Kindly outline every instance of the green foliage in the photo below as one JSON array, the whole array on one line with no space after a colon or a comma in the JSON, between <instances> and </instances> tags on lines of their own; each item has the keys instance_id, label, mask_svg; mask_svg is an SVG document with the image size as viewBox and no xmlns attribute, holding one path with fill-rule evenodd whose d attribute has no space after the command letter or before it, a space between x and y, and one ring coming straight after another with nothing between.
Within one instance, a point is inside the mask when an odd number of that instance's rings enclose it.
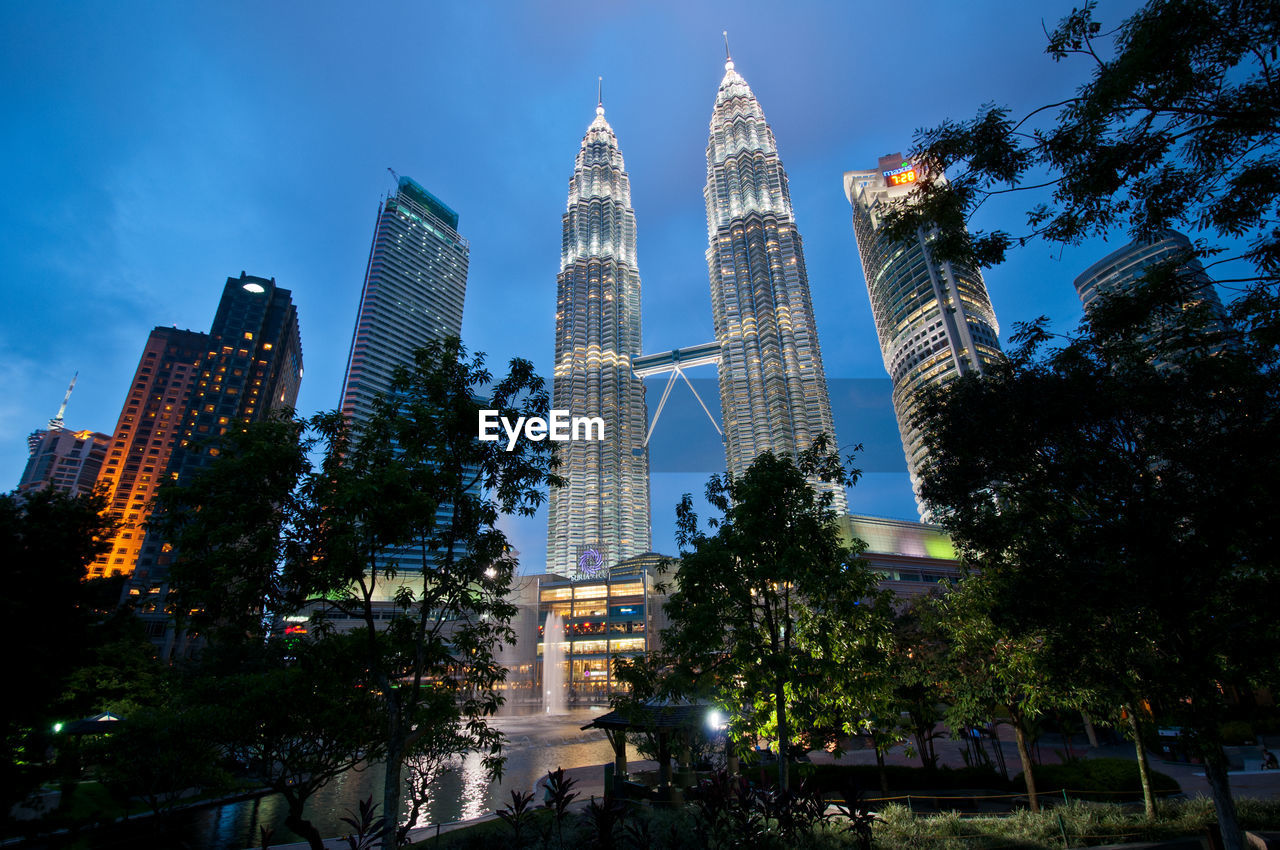
<instances>
[{"instance_id":1,"label":"green foliage","mask_svg":"<svg viewBox=\"0 0 1280 850\"><path fill-rule=\"evenodd\" d=\"M1062 20L1050 35L1046 51L1056 60L1079 60L1093 75L1073 94L1015 121L1007 108L987 103L972 120L947 122L917 134L913 157L932 173L950 172L949 184L921 182L912 207L900 209L893 226L906 236L920 226L940 225L945 234L938 247L947 257L988 265L1002 261L1009 246L1036 237L1070 243L1126 225L1135 235L1147 235L1168 227L1195 228L1251 240L1248 258L1273 286L1280 263L1280 235L1273 229L1280 193L1280 90L1274 46L1280 36L1280 24L1267 0L1222 3L1211 0L1152 0L1109 33L1094 18L1096 4L1089 1ZM1051 198L1028 213L1031 234L966 232L967 219L990 196L1030 182L1037 188L1051 187Z\"/></svg>"},{"instance_id":2,"label":"green foliage","mask_svg":"<svg viewBox=\"0 0 1280 850\"><path fill-rule=\"evenodd\" d=\"M383 810L388 819L386 844L402 820L400 769L405 760L436 747L445 736L455 751L479 750L491 775L500 776L502 735L485 721L499 708L497 685L506 675L495 650L515 640L508 623L516 610L506 597L517 564L497 521L502 513L533 514L545 497L545 487L559 484L552 442L519 441L513 449L475 439L480 409L493 409L509 419L546 413L550 403L544 384L527 361L514 359L506 376L495 380L479 354L470 358L456 337L418 349L411 367L398 369L389 395L378 402L374 415L356 434L339 413L312 420L325 452L320 468L304 482L306 535L299 556L329 585L328 604L362 620L370 682L381 693L387 770ZM392 589L398 605L384 631L372 601L378 590ZM405 551L416 552L413 575L398 576Z\"/></svg>"},{"instance_id":3,"label":"green foliage","mask_svg":"<svg viewBox=\"0 0 1280 850\"><path fill-rule=\"evenodd\" d=\"M954 768L945 765L934 769L887 764L884 769L891 794L910 791L972 789L1007 789L1008 783L999 773L989 766ZM873 765L837 764L824 763L812 765L806 769L806 781L825 792L842 792L853 789L875 796L873 790L878 787L879 769ZM776 766L768 765L762 769L767 782L776 778ZM749 776L754 777L756 770L744 771Z\"/></svg>"},{"instance_id":4,"label":"green foliage","mask_svg":"<svg viewBox=\"0 0 1280 850\"><path fill-rule=\"evenodd\" d=\"M86 743L101 780L121 803L134 796L143 799L154 814L159 816L188 798L230 786L230 776L222 766L219 733L214 714L202 706L172 702L158 708L143 708L118 723L111 733Z\"/></svg>"},{"instance_id":5,"label":"green foliage","mask_svg":"<svg viewBox=\"0 0 1280 850\"><path fill-rule=\"evenodd\" d=\"M934 742L943 713L939 706L943 701L951 646L932 609L932 601L927 597L921 597L893 613L890 654L885 665L878 671L886 678L875 691L885 700L865 715L864 728L871 734L877 750L878 762L883 762L883 754L894 744L905 737L911 737L915 753L927 769L936 767L937 759Z\"/></svg>"},{"instance_id":6,"label":"green foliage","mask_svg":"<svg viewBox=\"0 0 1280 850\"><path fill-rule=\"evenodd\" d=\"M564 827L570 803L580 795L571 789L577 780L567 776L562 767L546 774L546 789L547 797L542 806L551 813L555 831L560 847L564 848Z\"/></svg>"},{"instance_id":7,"label":"green foliage","mask_svg":"<svg viewBox=\"0 0 1280 850\"><path fill-rule=\"evenodd\" d=\"M382 744L374 733L378 718L378 704L364 676L363 657L353 636L332 636L323 640L286 648L280 639L268 643L252 662L236 672L199 678L189 686L194 696L210 707L219 742L229 756L245 766L258 783L283 795L288 807L287 827L314 843L322 837L304 817L306 801L328 782L366 760L379 758Z\"/></svg>"},{"instance_id":8,"label":"green foliage","mask_svg":"<svg viewBox=\"0 0 1280 850\"><path fill-rule=\"evenodd\" d=\"M1103 301L1076 336L1050 352L1043 318L1020 328L1010 362L927 395L919 407L931 463L923 493L990 588L992 618L1012 639L1036 641L1049 676L1090 690L1095 707L1151 703L1161 721L1192 728L1218 802L1228 846L1239 846L1221 748L1225 685L1242 689L1276 680L1280 630L1261 603L1280 592L1275 535L1279 387L1280 305L1280 84L1275 51L1280 21L1263 1L1151 0L1118 27L1105 33L1090 2L1075 10L1048 36L1052 58L1084 61L1092 77L1071 96L1017 120L1003 107L985 105L975 118L920 132L914 155L925 170L951 178L926 182L890 217L890 230L908 236L921 226L941 229L933 248L940 257L988 265L1002 260L1008 247L1036 238L1071 244L1123 228L1141 239L1174 227L1249 246L1238 258L1253 267L1226 321L1208 310L1183 258L1148 273L1133 292ZM965 232L968 219L988 197L1020 187L1032 179L1050 198L1029 212L1029 234Z\"/></svg>"},{"instance_id":9,"label":"green foliage","mask_svg":"<svg viewBox=\"0 0 1280 850\"><path fill-rule=\"evenodd\" d=\"M155 658L153 646L146 636L141 622L125 609L118 609L90 627L87 633L84 662L69 675L60 705L62 716L69 719L85 717L107 711L122 717L129 717L141 707L156 707L164 702L170 691L170 671Z\"/></svg>"},{"instance_id":10,"label":"green foliage","mask_svg":"<svg viewBox=\"0 0 1280 850\"><path fill-rule=\"evenodd\" d=\"M511 828L512 838L516 846L520 846L523 835L533 819L535 810L533 807L534 793L513 789L510 792L512 798L510 803L502 809L497 811L498 816Z\"/></svg>"},{"instance_id":11,"label":"green foliage","mask_svg":"<svg viewBox=\"0 0 1280 850\"><path fill-rule=\"evenodd\" d=\"M1261 601L1280 594L1273 523L1280 470L1273 447L1280 436L1280 383L1250 335L1224 341L1220 325L1200 311L1186 310L1176 268L1156 271L1136 292L1107 299L1088 317L1079 335L1054 351L1042 352L1043 329L1034 325L1023 332L1024 347L1001 366L923 396L919 410L930 458L922 492L981 578L987 616L1011 638L1035 645L1048 679L1073 685L1082 704L1136 706L1150 700L1161 723L1191 728L1223 805L1229 808L1219 729L1228 708L1222 685L1244 689L1276 680L1280 627Z\"/></svg>"},{"instance_id":12,"label":"green foliage","mask_svg":"<svg viewBox=\"0 0 1280 850\"><path fill-rule=\"evenodd\" d=\"M232 430L217 442L214 460L189 482L161 489L161 511L155 523L174 544L175 610L207 639L197 665L211 686L208 702L225 711L224 739L290 802L289 826L318 847L320 838L301 816L307 798L324 783L363 759L382 759L386 766L384 843L391 844L403 818L401 769L409 766L414 813L425 800L435 771L456 753L479 749L492 775L502 772L501 733L486 722L501 702L496 687L505 675L495 649L514 640L509 624L515 607L505 599L517 564L497 523L501 513L533 514L556 478L552 443L521 441L513 452L475 439L479 409L492 407L509 418L545 413L550 400L528 361L513 360L508 375L495 381L480 355L469 357L457 337L419 349L410 368L397 369L391 392L358 431L337 411L302 421L277 420ZM314 614L307 635L284 644L275 637L276 616L301 610ZM348 635L335 634L325 615L334 609L363 624ZM389 613L373 601L384 593L397 601Z\"/></svg>"},{"instance_id":13,"label":"green foliage","mask_svg":"<svg viewBox=\"0 0 1280 850\"><path fill-rule=\"evenodd\" d=\"M0 495L0 558L12 591L0 598L0 626L6 645L15 648L6 661L6 673L15 686L7 689L4 713L0 714L0 739L5 750L0 769L0 801L5 811L41 779L31 763L41 759L52 723L79 718L59 715L59 702L78 667L86 661L94 619L91 588L83 582L89 564L105 551L113 524L105 515L106 499L101 493L73 498L50 489L22 495Z\"/></svg>"},{"instance_id":14,"label":"green foliage","mask_svg":"<svg viewBox=\"0 0 1280 850\"><path fill-rule=\"evenodd\" d=\"M1211 801L1201 797L1188 800L1161 801L1154 822L1115 804L1076 802L1040 814L1021 811L1002 817L962 817L956 814L918 815L902 805L892 804L879 808L873 825L875 846L913 850L994 850L1015 847L1037 850L1062 850L1064 830L1071 847L1200 837L1216 816ZM688 810L653 809L645 807L630 813L623 847L647 850L702 850L705 846L698 838L692 813ZM414 845L425 850L468 850L501 846L518 847L508 842L509 831L502 822L492 821L442 835L438 843L434 837ZM764 848L859 848L858 835L847 830L842 820L833 819L784 844L771 837L750 846ZM1246 829L1280 830L1280 801L1247 799L1240 802L1240 819ZM586 831L579 833L578 845L588 846Z\"/></svg>"},{"instance_id":15,"label":"green foliage","mask_svg":"<svg viewBox=\"0 0 1280 850\"><path fill-rule=\"evenodd\" d=\"M263 641L270 627L267 613L296 607L312 590L309 573L299 568L294 532L300 513L298 482L309 466L306 455L312 444L304 435L304 423L283 416L250 425L240 424L207 445L187 448L214 454L207 465L180 482L167 482L160 487L148 528L159 533L176 551L169 573L173 592L167 606L180 624L206 634L213 642L229 645L240 641L252 646Z\"/></svg>"},{"instance_id":16,"label":"green foliage","mask_svg":"<svg viewBox=\"0 0 1280 850\"><path fill-rule=\"evenodd\" d=\"M1240 745L1253 743L1255 739L1254 730L1248 722L1236 720L1223 723L1220 727L1221 740L1227 745Z\"/></svg>"},{"instance_id":17,"label":"green foliage","mask_svg":"<svg viewBox=\"0 0 1280 850\"><path fill-rule=\"evenodd\" d=\"M1078 759L1069 763L1041 765L1036 768L1036 783L1042 794L1059 793L1065 788L1071 797L1085 796L1090 792L1099 792L1095 798L1104 801L1117 799L1115 794L1142 795L1142 788L1136 761L1131 759L1109 758ZM1174 794L1181 790L1177 781L1165 774L1153 770L1151 777L1153 789L1157 794ZM1013 779L1013 787L1025 787L1020 774Z\"/></svg>"},{"instance_id":18,"label":"green foliage","mask_svg":"<svg viewBox=\"0 0 1280 850\"><path fill-rule=\"evenodd\" d=\"M613 850L619 843L619 839L626 821L629 810L624 801L605 799L598 802L593 795L588 804L582 820L589 826L592 841L591 846L603 850Z\"/></svg>"},{"instance_id":19,"label":"green foliage","mask_svg":"<svg viewBox=\"0 0 1280 850\"><path fill-rule=\"evenodd\" d=\"M345 836L345 842L351 850L374 850L385 826L385 817L377 814L378 805L373 802L372 796L359 802L358 811L349 811L347 816L340 819L354 831Z\"/></svg>"},{"instance_id":20,"label":"green foliage","mask_svg":"<svg viewBox=\"0 0 1280 850\"><path fill-rule=\"evenodd\" d=\"M857 477L848 475L823 439L795 460L764 453L740 479L713 476L707 487L707 500L722 516L709 522L711 534L702 531L688 495L677 509L677 536L682 554L675 589L665 607L672 626L663 634L663 644L674 663L667 681L668 690L711 695L729 711L731 736L765 735L790 745L801 738L795 730L832 729L857 720L868 683L857 674L868 657L879 657L886 605L858 551L841 543L829 493L818 494L809 482L820 480L845 485ZM788 788L786 772L780 783Z\"/></svg>"},{"instance_id":21,"label":"green foliage","mask_svg":"<svg viewBox=\"0 0 1280 850\"><path fill-rule=\"evenodd\" d=\"M1217 818L1209 799L1201 797L1188 800L1160 802L1154 822L1114 804L1077 802L1040 813L1022 811L1008 817L963 818L953 813L921 817L898 805L885 807L876 826L876 841L882 847L960 850L1017 847L1056 850L1062 847L1064 831L1070 846L1150 842L1203 836L1207 826ZM1247 829L1274 829L1280 826L1280 805L1273 801L1241 800L1240 812L1242 822Z\"/></svg>"}]
</instances>

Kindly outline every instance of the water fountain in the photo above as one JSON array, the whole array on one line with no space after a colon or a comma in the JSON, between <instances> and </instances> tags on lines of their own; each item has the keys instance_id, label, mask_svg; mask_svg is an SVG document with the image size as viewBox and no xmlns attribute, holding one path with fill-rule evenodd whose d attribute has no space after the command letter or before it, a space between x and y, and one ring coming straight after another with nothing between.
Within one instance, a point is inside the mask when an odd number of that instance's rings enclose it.
<instances>
[{"instance_id":1,"label":"water fountain","mask_svg":"<svg viewBox=\"0 0 1280 850\"><path fill-rule=\"evenodd\" d=\"M543 709L545 714L564 714L566 710L565 642L565 630L563 617L556 613L548 613L544 626L543 639Z\"/></svg>"}]
</instances>

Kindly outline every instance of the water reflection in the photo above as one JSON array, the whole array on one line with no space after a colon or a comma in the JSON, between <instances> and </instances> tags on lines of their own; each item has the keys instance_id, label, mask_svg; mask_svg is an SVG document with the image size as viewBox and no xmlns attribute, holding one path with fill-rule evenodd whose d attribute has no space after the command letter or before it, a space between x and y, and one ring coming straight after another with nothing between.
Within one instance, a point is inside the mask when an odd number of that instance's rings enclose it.
<instances>
[{"instance_id":1,"label":"water reflection","mask_svg":"<svg viewBox=\"0 0 1280 850\"><path fill-rule=\"evenodd\" d=\"M599 709L574 709L561 716L534 715L496 718L492 723L508 736L507 761L502 780L488 783L480 753L469 754L444 772L432 786L432 800L419 817L416 826L480 817L509 803L511 790L532 791L535 782L551 769L604 764L612 760L612 749L601 731L583 732L578 728L603 711ZM195 850L240 850L261 845L260 826L273 829L273 845L302 841L283 825L288 808L280 796L271 796L183 814L175 825L175 834L181 836L181 845ZM383 775L382 765L372 765L362 770L349 772L331 781L308 802L306 815L327 838L344 834L350 829L339 820L357 807L360 800L372 796L375 802L381 802ZM106 842L94 846L110 847Z\"/></svg>"},{"instance_id":2,"label":"water reflection","mask_svg":"<svg viewBox=\"0 0 1280 850\"><path fill-rule=\"evenodd\" d=\"M466 756L461 769L461 775L463 787L461 797L461 809L460 820L474 819L491 810L487 793L490 783L483 765L482 756L478 753L471 753Z\"/></svg>"}]
</instances>

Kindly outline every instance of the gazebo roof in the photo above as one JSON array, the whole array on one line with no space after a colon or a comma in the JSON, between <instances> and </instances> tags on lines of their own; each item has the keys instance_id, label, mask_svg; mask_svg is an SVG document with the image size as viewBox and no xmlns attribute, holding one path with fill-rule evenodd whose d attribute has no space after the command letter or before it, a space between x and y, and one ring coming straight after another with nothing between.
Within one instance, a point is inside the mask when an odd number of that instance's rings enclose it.
<instances>
[{"instance_id":1,"label":"gazebo roof","mask_svg":"<svg viewBox=\"0 0 1280 850\"><path fill-rule=\"evenodd\" d=\"M70 722L65 725L62 730L65 734L74 735L96 734L110 732L113 728L122 718L109 712L105 712L94 716Z\"/></svg>"},{"instance_id":2,"label":"gazebo roof","mask_svg":"<svg viewBox=\"0 0 1280 850\"><path fill-rule=\"evenodd\" d=\"M715 707L713 703L659 700L650 700L631 707L615 710L596 718L591 723L580 727L584 730L595 728L611 731L656 731L693 728L704 723L708 710Z\"/></svg>"}]
</instances>

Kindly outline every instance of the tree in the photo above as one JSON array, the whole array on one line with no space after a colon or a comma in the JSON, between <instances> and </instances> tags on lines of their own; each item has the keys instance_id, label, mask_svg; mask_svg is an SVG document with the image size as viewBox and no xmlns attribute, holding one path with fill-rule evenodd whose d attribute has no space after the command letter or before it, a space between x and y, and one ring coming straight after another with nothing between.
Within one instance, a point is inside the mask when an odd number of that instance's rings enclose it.
<instances>
[{"instance_id":1,"label":"tree","mask_svg":"<svg viewBox=\"0 0 1280 850\"><path fill-rule=\"evenodd\" d=\"M708 685L730 711L730 734L768 735L779 742L780 789L789 790L789 764L801 727L828 727L836 709L826 695L834 681L858 675L852 654L873 629L877 595L874 576L857 556L863 544L841 542L829 493L817 494L809 482L820 479L845 484L852 480L822 439L795 460L766 453L757 458L741 478L713 476L707 487L707 499L722 515L710 522L711 535L702 531L688 495L677 509L677 534L681 558L674 591L665 607L672 626L662 634L664 646L676 662L676 675L706 689Z\"/></svg>"},{"instance_id":2,"label":"tree","mask_svg":"<svg viewBox=\"0 0 1280 850\"><path fill-rule=\"evenodd\" d=\"M1017 603L1018 613L1047 615L1069 638L1053 645L1079 648L1075 674L1126 698L1133 718L1144 700L1196 730L1228 847L1241 845L1215 725L1224 708L1219 688L1269 675L1273 632L1256 602L1273 590L1272 532L1264 516L1273 509L1277 346L1280 340L1280 82L1275 51L1280 25L1272 4L1257 0L1152 0L1113 31L1105 34L1090 2L1070 13L1047 38L1054 60L1079 59L1089 64L1092 77L1071 95L1015 120L1007 108L985 105L971 121L951 121L918 134L913 158L928 172L949 175L950 181L923 181L908 201L886 218L890 231L909 237L921 226L940 231L932 249L941 257L990 266L1033 238L1070 244L1123 227L1140 239L1174 227L1248 246L1236 258L1251 266L1233 303L1236 337L1225 341L1186 308L1193 284L1171 268L1152 276L1136 297L1096 312L1078 339L1041 358L1035 352L1048 339L1041 322L1028 327L1009 367L980 380L964 379L922 416L935 428L932 504L1010 603L1019 589L1040 604ZM988 197L1005 192L1046 189L1049 199L1028 212L1028 233L970 231L966 225ZM947 447L943 432L963 440Z\"/></svg>"},{"instance_id":3,"label":"tree","mask_svg":"<svg viewBox=\"0 0 1280 850\"><path fill-rule=\"evenodd\" d=\"M1068 680L1050 676L1044 659L1047 652L1045 635L1031 630L1016 632L1001 627L998 606L1011 600L994 598L985 573L966 576L957 588L933 601L942 627L949 639L946 689L949 706L946 717L954 735L960 730L984 724L1004 715L1013 727L1030 809L1040 811L1031 750L1034 720L1055 708L1077 704L1078 696L1071 693L1072 685Z\"/></svg>"},{"instance_id":4,"label":"tree","mask_svg":"<svg viewBox=\"0 0 1280 850\"><path fill-rule=\"evenodd\" d=\"M508 624L515 607L505 599L516 564L497 522L502 512L533 513L555 478L552 443L524 440L511 449L476 439L480 409L495 409L506 418L546 414L550 399L528 361L512 360L509 375L494 383L481 355L469 358L457 337L417 350L412 367L398 369L390 393L358 430L338 411L304 421L280 420L235 429L217 441L215 459L200 475L160 493L165 510L157 522L174 543L173 585L177 611L209 637L199 662L208 673L244 681L244 696L275 724L235 732L236 746L261 752L273 783L308 774L324 782L358 758L382 757L386 769L383 844L394 847L401 822L402 764L440 751L442 741L458 752L480 749L491 772L500 773L502 735L485 721L500 705L496 686L507 673L495 657L498 645L515 640ZM339 639L358 648L359 663L336 666L327 691L299 701L297 718L275 717L281 694L306 687L304 672L334 652ZM315 612L311 633L291 658L273 660L263 651L280 615L302 610ZM332 694L347 694L360 707L366 694L375 699L376 713L343 719ZM327 609L336 609L363 623L347 638L332 634ZM299 790L288 802L300 825L305 797ZM395 596L389 621L376 600L383 592ZM323 455L314 469L307 455L314 447Z\"/></svg>"},{"instance_id":5,"label":"tree","mask_svg":"<svg viewBox=\"0 0 1280 850\"><path fill-rule=\"evenodd\" d=\"M201 706L170 702L158 707L141 709L118 723L112 732L89 744L103 782L126 807L132 797L141 797L155 816L158 829L161 816L198 791L223 788L229 784L229 777L221 764L217 730L213 725L211 712Z\"/></svg>"},{"instance_id":6,"label":"tree","mask_svg":"<svg viewBox=\"0 0 1280 850\"><path fill-rule=\"evenodd\" d=\"M1038 238L1073 244L1124 225L1137 237L1172 227L1193 228L1251 240L1245 257L1260 273L1248 283L1274 287L1280 264L1280 232L1275 227L1280 191L1280 72L1274 47L1280 39L1280 20L1267 0L1152 0L1109 34L1094 17L1095 2L1087 2L1063 19L1049 36L1046 52L1056 61L1082 59L1093 74L1075 93L1015 121L1006 107L986 105L969 121L950 121L918 133L912 158L933 174L948 173L950 182L923 181L893 219L902 237L914 236L916 226L940 227L943 238L936 249L948 256L986 266L1002 261L1008 248ZM1029 212L1030 232L1016 237L1006 231L970 232L965 225L987 197L1022 188L1051 188L1050 199Z\"/></svg>"},{"instance_id":7,"label":"tree","mask_svg":"<svg viewBox=\"0 0 1280 850\"><path fill-rule=\"evenodd\" d=\"M174 552L170 573L172 592L167 604L180 632L189 626L229 652L233 645L260 646L271 629L271 614L300 605L307 595L317 590L316 577L296 552L295 530L301 510L299 480L309 468L307 453L312 443L305 437L305 423L291 418L289 410L256 424L239 423L215 439L187 448L210 453L213 461L184 480L161 485L148 528L157 531Z\"/></svg>"},{"instance_id":8,"label":"tree","mask_svg":"<svg viewBox=\"0 0 1280 850\"><path fill-rule=\"evenodd\" d=\"M1280 630L1262 601L1280 592L1280 570L1274 560L1277 462L1273 448L1280 435L1280 394L1272 371L1260 367L1248 335L1226 340L1199 310L1186 310L1174 269L1163 269L1128 296L1114 296L1090 315L1079 336L1055 351L1039 352L1046 337L1039 324L1023 329L1021 348L985 377L965 378L925 396L919 411L930 458L922 494L982 575L990 593L989 617L1016 637L1042 636L1052 664L1072 681L1121 703L1133 719L1149 701L1165 722L1191 729L1209 779L1225 836L1237 832L1219 727L1229 706L1223 690L1275 682Z\"/></svg>"},{"instance_id":9,"label":"tree","mask_svg":"<svg viewBox=\"0 0 1280 850\"><path fill-rule=\"evenodd\" d=\"M5 802L11 805L40 778L23 767L40 760L53 721L67 719L55 716L56 705L86 651L86 638L93 620L84 581L88 565L107 549L112 524L105 514L106 500L101 493L73 498L51 489L24 494L0 495L0 559L12 590L0 602L0 615L6 646L17 648L8 661L9 676L22 686L10 689L0 729L6 753L2 780Z\"/></svg>"},{"instance_id":10,"label":"tree","mask_svg":"<svg viewBox=\"0 0 1280 850\"><path fill-rule=\"evenodd\" d=\"M129 717L139 709L157 707L164 702L170 687L170 669L156 658L153 645L146 635L142 623L125 608L119 608L91 626L86 634L84 659L69 676L58 706L60 716L69 719L85 717L102 712L110 712L121 717ZM120 595L118 590L114 598L118 602Z\"/></svg>"},{"instance_id":11,"label":"tree","mask_svg":"<svg viewBox=\"0 0 1280 850\"><path fill-rule=\"evenodd\" d=\"M320 468L306 480L307 534L298 555L333 589L326 602L361 620L369 676L381 697L386 775L383 805L385 846L394 846L401 819L401 766L423 748L438 753L438 741L449 739L458 751L481 750L487 769L500 776L502 735L486 723L501 702L495 687L507 673L496 658L499 645L515 642L509 623L515 607L505 599L517 564L497 523L501 513L533 514L545 496L545 487L559 484L552 442L520 440L512 448L476 439L480 410L496 410L507 419L547 414L550 402L543 382L526 360L512 360L508 375L495 383L480 354L468 359L460 340L452 338L418 350L412 367L398 369L390 392L356 434L340 413L314 419L326 453ZM397 587L395 615L389 623L376 619L375 594L383 586ZM416 551L415 585L399 575L405 551Z\"/></svg>"},{"instance_id":12,"label":"tree","mask_svg":"<svg viewBox=\"0 0 1280 850\"><path fill-rule=\"evenodd\" d=\"M243 764L262 785L282 795L289 810L284 824L318 850L324 850L324 838L305 816L307 800L333 779L380 757L380 736L372 734L379 718L377 701L363 672L363 654L349 635L331 635L286 645L279 638L268 643L255 665L235 673L204 679L194 688L213 713L220 743L228 756Z\"/></svg>"},{"instance_id":13,"label":"tree","mask_svg":"<svg viewBox=\"0 0 1280 850\"><path fill-rule=\"evenodd\" d=\"M919 597L902 609L894 612L892 623L892 640L888 662L889 680L883 689L888 706L878 714L883 719L879 734L874 735L877 746L877 762L883 768L884 752L902 736L909 736L923 766L930 771L937 767L937 756L934 741L938 736L935 728L943 719L942 707L949 649L945 635L932 606L932 597Z\"/></svg>"},{"instance_id":14,"label":"tree","mask_svg":"<svg viewBox=\"0 0 1280 850\"><path fill-rule=\"evenodd\" d=\"M404 767L407 774L407 791L409 810L399 830L399 839L403 844L407 834L436 795L436 782L444 772L458 763L459 754L471 749L470 739L455 726L436 723L426 727L426 733L418 738L404 762Z\"/></svg>"}]
</instances>

